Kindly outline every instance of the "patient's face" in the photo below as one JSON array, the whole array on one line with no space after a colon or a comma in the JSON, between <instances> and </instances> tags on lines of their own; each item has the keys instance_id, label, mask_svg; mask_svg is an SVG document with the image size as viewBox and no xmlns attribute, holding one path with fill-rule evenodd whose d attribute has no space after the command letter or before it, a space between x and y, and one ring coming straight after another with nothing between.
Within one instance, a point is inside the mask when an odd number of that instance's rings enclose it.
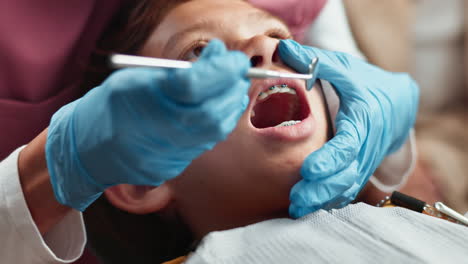
<instances>
[{"instance_id":1,"label":"patient's face","mask_svg":"<svg viewBox=\"0 0 468 264\"><path fill-rule=\"evenodd\" d=\"M280 216L287 216L290 189L300 178L299 172L302 162L308 154L322 146L327 139L327 121L324 101L320 88L317 84L312 91L306 93L304 82L299 80L273 80L254 80L249 92L250 104L232 134L223 142L197 159L177 178L170 183L174 191L174 202L180 214L196 234L201 235L209 231L234 227ZM276 51L280 39L289 37L288 29L281 21L253 7L246 2L233 0L195 0L180 5L171 11L154 31L142 50L141 55L176 59L195 60L208 41L214 38L221 39L229 49L242 51L252 58L252 62L258 67L280 71L295 72L283 64ZM274 127L288 120L302 121L296 125Z\"/></svg>"}]
</instances>

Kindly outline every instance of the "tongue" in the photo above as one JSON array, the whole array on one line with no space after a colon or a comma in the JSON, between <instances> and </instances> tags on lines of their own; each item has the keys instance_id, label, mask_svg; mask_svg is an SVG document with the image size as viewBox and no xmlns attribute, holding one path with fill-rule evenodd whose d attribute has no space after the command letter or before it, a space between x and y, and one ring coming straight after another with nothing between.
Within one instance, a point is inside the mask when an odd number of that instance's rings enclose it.
<instances>
[{"instance_id":1,"label":"tongue","mask_svg":"<svg viewBox=\"0 0 468 264\"><path fill-rule=\"evenodd\" d=\"M257 128L262 128L273 127L286 121L293 120L300 120L299 105L298 99L296 95L285 93L277 93L269 96L268 98L254 106L254 110L255 114L251 119L252 124Z\"/></svg>"}]
</instances>

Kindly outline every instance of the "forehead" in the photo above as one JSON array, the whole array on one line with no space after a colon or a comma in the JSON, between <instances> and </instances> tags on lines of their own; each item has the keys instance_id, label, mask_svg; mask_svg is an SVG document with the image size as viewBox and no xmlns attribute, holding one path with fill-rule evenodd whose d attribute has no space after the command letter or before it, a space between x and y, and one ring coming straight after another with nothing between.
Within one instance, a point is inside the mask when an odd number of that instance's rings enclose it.
<instances>
[{"instance_id":1,"label":"forehead","mask_svg":"<svg viewBox=\"0 0 468 264\"><path fill-rule=\"evenodd\" d=\"M242 0L192 0L178 5L171 10L169 12L153 32L147 43L154 48L159 46L159 51L164 47L168 40L178 33L193 28L194 25L201 25L205 31L212 31L236 28L236 30L249 29L254 25L258 25L258 20L264 18L267 20L277 19L278 23L282 23L280 20ZM163 54L156 54L159 56L163 56Z\"/></svg>"},{"instance_id":2,"label":"forehead","mask_svg":"<svg viewBox=\"0 0 468 264\"><path fill-rule=\"evenodd\" d=\"M243 0L192 0L179 5L171 10L156 29L164 37L164 33L169 34L179 31L182 31L190 27L195 24L205 24L207 27L211 24L225 24L222 26L229 28L244 23L249 23L246 20L249 14L262 12Z\"/></svg>"},{"instance_id":3,"label":"forehead","mask_svg":"<svg viewBox=\"0 0 468 264\"><path fill-rule=\"evenodd\" d=\"M169 12L161 25L162 26L167 23L177 23L179 24L190 23L209 18L221 18L227 16L231 16L235 14L240 14L251 11L258 10L250 4L241 0L191 0L177 6Z\"/></svg>"}]
</instances>

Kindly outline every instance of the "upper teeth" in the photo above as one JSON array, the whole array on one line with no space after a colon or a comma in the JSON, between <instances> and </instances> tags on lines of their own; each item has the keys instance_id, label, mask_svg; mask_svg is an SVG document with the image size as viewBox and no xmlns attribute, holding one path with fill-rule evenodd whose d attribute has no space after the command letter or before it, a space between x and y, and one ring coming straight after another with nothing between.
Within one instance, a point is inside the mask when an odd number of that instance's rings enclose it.
<instances>
[{"instance_id":1,"label":"upper teeth","mask_svg":"<svg viewBox=\"0 0 468 264\"><path fill-rule=\"evenodd\" d=\"M259 100L263 100L265 99L272 94L279 93L283 93L296 94L296 93L295 89L291 88L290 88L285 84L281 84L283 85L277 85L269 87L267 91L263 92L260 92L259 96L258 97Z\"/></svg>"}]
</instances>

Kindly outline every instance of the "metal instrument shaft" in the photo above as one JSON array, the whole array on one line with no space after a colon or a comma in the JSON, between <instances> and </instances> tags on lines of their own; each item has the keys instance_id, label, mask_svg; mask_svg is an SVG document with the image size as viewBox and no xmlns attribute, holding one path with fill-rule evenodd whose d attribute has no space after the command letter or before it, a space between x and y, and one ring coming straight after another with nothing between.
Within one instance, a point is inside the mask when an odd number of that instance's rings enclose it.
<instances>
[{"instance_id":1,"label":"metal instrument shaft","mask_svg":"<svg viewBox=\"0 0 468 264\"><path fill-rule=\"evenodd\" d=\"M191 62L176 60L164 59L140 56L119 54L112 54L109 60L112 67L116 68L135 67L167 68L191 68L192 64ZM279 78L302 79L306 81L307 90L310 90L315 82L318 68L318 58L314 58L309 66L309 73L307 74L289 73L263 69L259 68L250 68L247 73L247 77L253 79L275 78Z\"/></svg>"}]
</instances>

